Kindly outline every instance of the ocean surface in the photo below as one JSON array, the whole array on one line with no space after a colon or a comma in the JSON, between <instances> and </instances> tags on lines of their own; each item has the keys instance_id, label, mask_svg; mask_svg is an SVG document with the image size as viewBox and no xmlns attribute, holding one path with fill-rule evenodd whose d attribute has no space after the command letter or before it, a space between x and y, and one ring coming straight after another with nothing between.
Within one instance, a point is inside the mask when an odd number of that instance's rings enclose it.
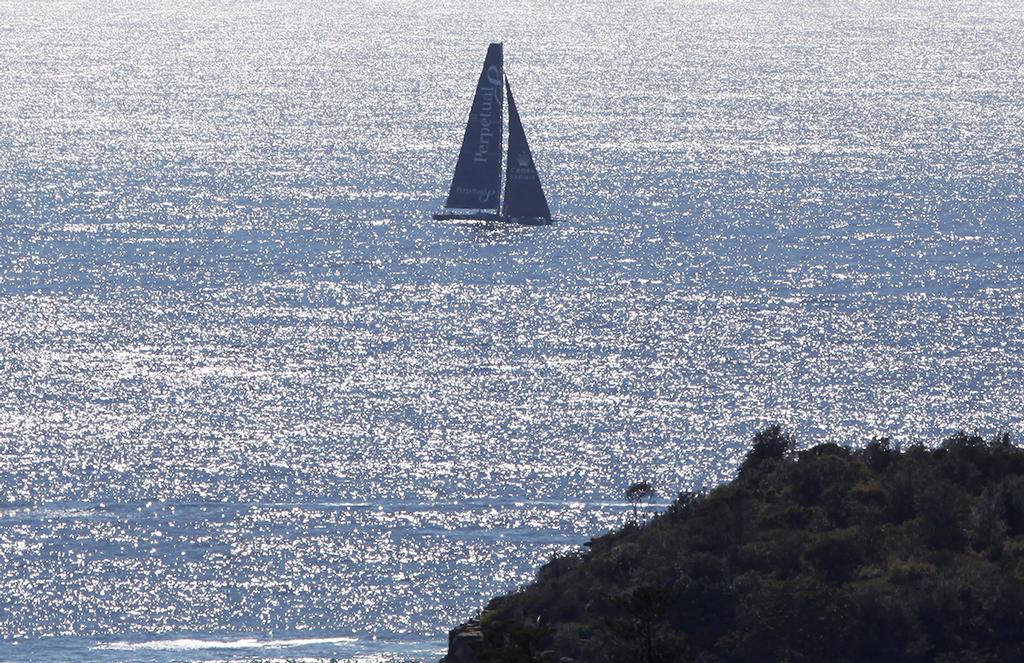
<instances>
[{"instance_id":1,"label":"ocean surface","mask_svg":"<svg viewBox=\"0 0 1024 663\"><path fill-rule=\"evenodd\" d=\"M137 2L0 2L0 660L174 661L311 659L436 661L452 628L497 594L529 581L538 563L625 522L622 491L633 480L651 479L663 504L677 493L730 479L755 429L778 420L801 441L861 444L876 435L933 443L958 429L1024 434L1024 25L1019 2L691 1L658 3L518 2ZM557 221L547 228L434 221L428 216L443 202L486 44L504 41L507 70Z\"/></svg>"}]
</instances>

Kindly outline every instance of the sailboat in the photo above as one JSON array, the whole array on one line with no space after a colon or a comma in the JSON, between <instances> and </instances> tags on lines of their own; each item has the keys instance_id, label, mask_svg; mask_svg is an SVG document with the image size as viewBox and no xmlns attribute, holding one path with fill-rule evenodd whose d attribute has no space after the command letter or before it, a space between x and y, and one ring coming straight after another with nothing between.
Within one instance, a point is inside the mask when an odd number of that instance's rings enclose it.
<instances>
[{"instance_id":1,"label":"sailboat","mask_svg":"<svg viewBox=\"0 0 1024 663\"><path fill-rule=\"evenodd\" d=\"M446 203L440 212L433 214L434 220L465 219L513 222L527 224L546 224L551 222L550 212L503 65L503 48L501 43L493 43L489 46L478 83ZM503 98L506 94L508 101L508 125L509 130L504 192L501 188L503 124Z\"/></svg>"}]
</instances>

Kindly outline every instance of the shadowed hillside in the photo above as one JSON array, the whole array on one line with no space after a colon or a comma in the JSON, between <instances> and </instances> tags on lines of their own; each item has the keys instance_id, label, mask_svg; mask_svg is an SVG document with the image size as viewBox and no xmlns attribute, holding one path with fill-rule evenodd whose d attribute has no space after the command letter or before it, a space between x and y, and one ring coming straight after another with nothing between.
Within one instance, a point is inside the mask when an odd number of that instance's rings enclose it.
<instances>
[{"instance_id":1,"label":"shadowed hillside","mask_svg":"<svg viewBox=\"0 0 1024 663\"><path fill-rule=\"evenodd\" d=\"M990 441L960 433L933 450L917 445L902 451L883 438L855 451L829 443L797 452L792 439L776 426L757 434L736 479L705 494L682 493L663 515L589 541L588 550L554 559L539 570L536 582L521 592L492 600L477 622L453 631L448 662L641 662L785 660L1024 661L1024 454L1003 434Z\"/></svg>"}]
</instances>

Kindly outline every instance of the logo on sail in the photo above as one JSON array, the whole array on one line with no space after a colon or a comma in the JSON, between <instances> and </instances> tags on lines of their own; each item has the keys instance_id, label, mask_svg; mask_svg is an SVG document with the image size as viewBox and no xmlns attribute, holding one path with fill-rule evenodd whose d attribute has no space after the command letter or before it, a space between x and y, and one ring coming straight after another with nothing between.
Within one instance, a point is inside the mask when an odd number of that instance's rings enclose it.
<instances>
[{"instance_id":1,"label":"logo on sail","mask_svg":"<svg viewBox=\"0 0 1024 663\"><path fill-rule=\"evenodd\" d=\"M494 138L493 121L494 110L497 105L500 114L500 108L501 74L498 66L492 65L486 69L486 83L492 87L489 91L485 86L481 86L481 104L479 112L480 130L478 145L474 155L474 162L485 163L492 158L491 142Z\"/></svg>"},{"instance_id":2,"label":"logo on sail","mask_svg":"<svg viewBox=\"0 0 1024 663\"><path fill-rule=\"evenodd\" d=\"M514 156L510 154L510 157L507 176L509 180L516 181L531 181L536 177L535 170L528 151L517 151Z\"/></svg>"},{"instance_id":3,"label":"logo on sail","mask_svg":"<svg viewBox=\"0 0 1024 663\"><path fill-rule=\"evenodd\" d=\"M478 198L480 203L483 204L489 203L492 197L496 196L496 192L492 189L486 189L466 187L455 187L454 191L462 195L469 196L474 196Z\"/></svg>"}]
</instances>

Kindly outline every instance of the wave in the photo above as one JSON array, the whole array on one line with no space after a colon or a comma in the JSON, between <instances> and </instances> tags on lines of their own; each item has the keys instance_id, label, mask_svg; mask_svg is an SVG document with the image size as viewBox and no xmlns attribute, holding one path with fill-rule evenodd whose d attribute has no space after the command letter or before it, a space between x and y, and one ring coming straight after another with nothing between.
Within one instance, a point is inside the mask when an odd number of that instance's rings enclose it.
<instances>
[{"instance_id":1,"label":"wave","mask_svg":"<svg viewBox=\"0 0 1024 663\"><path fill-rule=\"evenodd\" d=\"M263 640L251 637L228 640L221 640L194 638L161 639L137 642L112 642L95 646L91 649L129 651L148 650L171 651L184 651L218 649L266 649L299 647L332 644L350 644L358 642L358 638L342 636L330 637L296 638Z\"/></svg>"}]
</instances>

